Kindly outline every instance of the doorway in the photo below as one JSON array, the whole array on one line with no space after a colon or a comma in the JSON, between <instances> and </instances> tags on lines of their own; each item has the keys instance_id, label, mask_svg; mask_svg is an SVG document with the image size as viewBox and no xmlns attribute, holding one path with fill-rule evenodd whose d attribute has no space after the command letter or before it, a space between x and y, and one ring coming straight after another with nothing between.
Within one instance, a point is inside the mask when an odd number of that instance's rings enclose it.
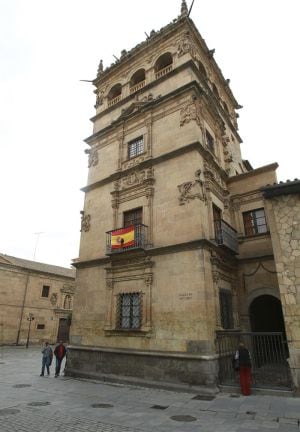
<instances>
[{"instance_id":1,"label":"doorway","mask_svg":"<svg viewBox=\"0 0 300 432\"><path fill-rule=\"evenodd\" d=\"M60 318L59 321L59 325L57 337L57 342L58 342L62 340L64 342L68 342L69 340L69 335L70 329L69 320L66 318Z\"/></svg>"},{"instance_id":2,"label":"doorway","mask_svg":"<svg viewBox=\"0 0 300 432\"><path fill-rule=\"evenodd\" d=\"M261 295L253 300L249 308L249 314L250 318L251 330L256 336L253 341L252 350L253 348L254 363L257 368L257 374L259 382L263 378L275 383L280 381L283 369L287 369L287 360L289 354L282 308L280 300L271 295ZM269 337L272 332L279 336Z\"/></svg>"}]
</instances>

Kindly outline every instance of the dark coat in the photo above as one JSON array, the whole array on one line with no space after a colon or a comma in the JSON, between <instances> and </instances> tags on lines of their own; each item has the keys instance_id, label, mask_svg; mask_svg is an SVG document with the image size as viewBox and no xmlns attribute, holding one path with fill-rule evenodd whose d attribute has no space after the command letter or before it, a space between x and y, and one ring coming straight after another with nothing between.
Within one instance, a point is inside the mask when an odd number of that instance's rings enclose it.
<instances>
[{"instance_id":1,"label":"dark coat","mask_svg":"<svg viewBox=\"0 0 300 432\"><path fill-rule=\"evenodd\" d=\"M237 352L235 358L238 359L239 366L251 367L251 357L248 349L244 347L240 347Z\"/></svg>"}]
</instances>

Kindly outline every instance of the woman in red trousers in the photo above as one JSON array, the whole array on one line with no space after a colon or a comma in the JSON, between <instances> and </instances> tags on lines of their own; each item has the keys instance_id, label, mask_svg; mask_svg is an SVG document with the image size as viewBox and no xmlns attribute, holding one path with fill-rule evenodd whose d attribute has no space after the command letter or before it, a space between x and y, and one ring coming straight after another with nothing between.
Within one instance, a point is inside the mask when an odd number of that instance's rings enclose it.
<instances>
[{"instance_id":1,"label":"woman in red trousers","mask_svg":"<svg viewBox=\"0 0 300 432\"><path fill-rule=\"evenodd\" d=\"M249 350L245 347L243 343L240 343L238 349L235 354L235 360L238 365L239 374L240 378L240 383L241 391L244 396L249 396L251 393L250 384L251 386L251 358Z\"/></svg>"}]
</instances>

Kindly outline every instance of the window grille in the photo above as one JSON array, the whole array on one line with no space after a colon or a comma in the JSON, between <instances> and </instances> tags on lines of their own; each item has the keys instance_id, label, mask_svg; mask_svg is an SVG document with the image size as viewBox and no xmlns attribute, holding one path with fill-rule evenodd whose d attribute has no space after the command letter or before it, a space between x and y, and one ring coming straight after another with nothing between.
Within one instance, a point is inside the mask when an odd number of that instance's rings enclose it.
<instances>
[{"instance_id":1,"label":"window grille","mask_svg":"<svg viewBox=\"0 0 300 432\"><path fill-rule=\"evenodd\" d=\"M37 324L37 329L40 330L45 329L45 325L43 324Z\"/></svg>"},{"instance_id":2,"label":"window grille","mask_svg":"<svg viewBox=\"0 0 300 432\"><path fill-rule=\"evenodd\" d=\"M140 137L128 143L128 159L134 158L135 157L143 153L144 151L144 141L143 136Z\"/></svg>"},{"instance_id":3,"label":"window grille","mask_svg":"<svg viewBox=\"0 0 300 432\"><path fill-rule=\"evenodd\" d=\"M267 232L267 227L264 208L259 208L261 209L257 209L247 212L243 213L243 218L245 231L245 235L248 236Z\"/></svg>"},{"instance_id":4,"label":"window grille","mask_svg":"<svg viewBox=\"0 0 300 432\"><path fill-rule=\"evenodd\" d=\"M142 207L139 208L125 212L124 213L124 228L134 225L142 224Z\"/></svg>"},{"instance_id":5,"label":"window grille","mask_svg":"<svg viewBox=\"0 0 300 432\"><path fill-rule=\"evenodd\" d=\"M142 315L142 298L141 293L126 293L118 295L118 302L117 309L118 307L117 322L117 328L122 329L126 329L131 330L140 329L141 325L142 318L141 313Z\"/></svg>"},{"instance_id":6,"label":"window grille","mask_svg":"<svg viewBox=\"0 0 300 432\"><path fill-rule=\"evenodd\" d=\"M46 285L43 285L42 290L42 297L46 297L45 298L49 297L50 286Z\"/></svg>"},{"instance_id":7,"label":"window grille","mask_svg":"<svg viewBox=\"0 0 300 432\"><path fill-rule=\"evenodd\" d=\"M233 318L232 301L232 295L230 291L223 289L222 288L219 292L220 308L221 318L221 322L223 329L230 329L234 328Z\"/></svg>"}]
</instances>

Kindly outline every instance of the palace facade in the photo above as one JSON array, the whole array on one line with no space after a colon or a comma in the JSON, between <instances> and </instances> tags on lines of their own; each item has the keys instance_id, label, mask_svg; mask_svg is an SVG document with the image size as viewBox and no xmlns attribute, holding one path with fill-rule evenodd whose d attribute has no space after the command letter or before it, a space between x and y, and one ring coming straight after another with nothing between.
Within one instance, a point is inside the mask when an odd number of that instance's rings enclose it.
<instances>
[{"instance_id":1,"label":"palace facade","mask_svg":"<svg viewBox=\"0 0 300 432\"><path fill-rule=\"evenodd\" d=\"M276 182L277 162L255 169L241 155L236 111L241 108L206 43L189 17L186 2L182 1L180 17L159 31L152 31L149 37L130 51L123 50L119 61L105 70L101 61L94 81L96 100L93 134L87 139L89 164L88 182L84 188L85 202L82 214L82 231L79 258L72 263L77 269L75 297L68 371L72 375L125 380L129 382L156 383L167 386L192 387L217 391L220 377L220 358L228 355L218 349L218 337L229 338L234 334L264 332L282 333L295 386L299 386L300 349L299 320L300 315L299 254L299 214L292 209L299 204L299 182L295 182L291 199ZM284 231L286 226L296 237L281 235L278 226ZM275 197L271 192L279 188L284 195ZM284 248L290 242L291 246L288 258ZM290 272L291 260L294 264L292 277Z\"/></svg>"}]
</instances>

